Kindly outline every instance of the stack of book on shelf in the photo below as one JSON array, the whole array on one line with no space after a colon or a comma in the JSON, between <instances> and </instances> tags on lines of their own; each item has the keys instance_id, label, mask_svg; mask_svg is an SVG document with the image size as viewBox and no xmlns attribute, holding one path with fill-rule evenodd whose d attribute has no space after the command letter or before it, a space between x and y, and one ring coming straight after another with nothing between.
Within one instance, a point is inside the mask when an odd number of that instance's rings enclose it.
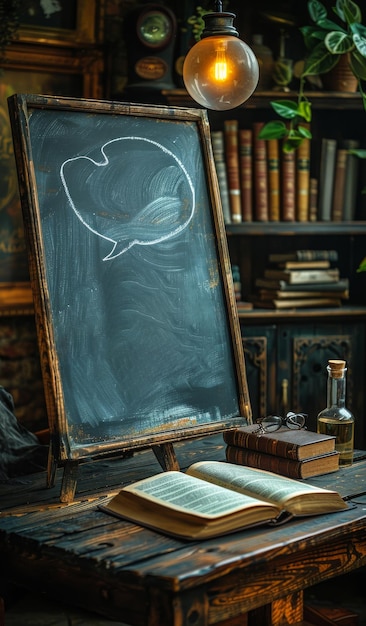
<instances>
[{"instance_id":1,"label":"stack of book on shelf","mask_svg":"<svg viewBox=\"0 0 366 626\"><path fill-rule=\"evenodd\" d=\"M294 430L283 426L275 432L258 432L258 425L252 425L224 432L224 440L226 444L226 460L231 463L269 471L295 479L303 479L336 471L339 467L339 454L335 449L335 437L316 433L305 429Z\"/></svg>"},{"instance_id":2,"label":"stack of book on shelf","mask_svg":"<svg viewBox=\"0 0 366 626\"><path fill-rule=\"evenodd\" d=\"M256 293L250 298L256 307L263 308L279 309L325 307L338 307L342 305L342 301L349 299L349 279L341 278L339 268L333 265L338 259L338 254L336 250L313 250L309 249L280 254L269 254L270 267L264 271L264 276L255 280Z\"/></svg>"},{"instance_id":3,"label":"stack of book on shelf","mask_svg":"<svg viewBox=\"0 0 366 626\"><path fill-rule=\"evenodd\" d=\"M262 140L259 135L265 123L260 121L255 122L248 128L241 128L237 119L224 120L224 129L212 131L211 135L213 151L223 209L225 223L267 222L272 221L301 222L354 220L356 211L356 197L360 175L358 158L350 153L351 149L360 148L360 141L356 139L346 139L341 142L324 137L315 155L310 139L304 139L298 149L290 153L282 151L282 143L280 139Z\"/></svg>"},{"instance_id":4,"label":"stack of book on shelf","mask_svg":"<svg viewBox=\"0 0 366 626\"><path fill-rule=\"evenodd\" d=\"M298 150L290 153L284 153L280 139L263 140L258 136L265 122L254 122L250 128L239 128L238 119L224 120L224 129L211 132L212 145L225 222L230 223L281 221L308 221L317 219L316 197L317 181L310 178L310 139L304 139Z\"/></svg>"},{"instance_id":5,"label":"stack of book on shelf","mask_svg":"<svg viewBox=\"0 0 366 626\"><path fill-rule=\"evenodd\" d=\"M360 142L357 140L350 139L339 142L331 138L323 138L321 144L320 159L319 182L318 211L318 219L321 221L347 221L355 219L357 190L358 186L359 168L358 158L348 152L352 149L356 149L360 147Z\"/></svg>"}]
</instances>

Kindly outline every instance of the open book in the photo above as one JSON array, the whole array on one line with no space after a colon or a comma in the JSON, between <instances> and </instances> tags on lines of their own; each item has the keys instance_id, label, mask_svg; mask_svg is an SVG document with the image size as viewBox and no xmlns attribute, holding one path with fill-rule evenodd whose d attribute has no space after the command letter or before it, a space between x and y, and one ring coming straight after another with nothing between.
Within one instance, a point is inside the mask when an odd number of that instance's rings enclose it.
<instances>
[{"instance_id":1,"label":"open book","mask_svg":"<svg viewBox=\"0 0 366 626\"><path fill-rule=\"evenodd\" d=\"M333 512L346 509L347 505L337 492L323 489L265 471L218 461L202 461L191 465L185 473L177 471L169 471L144 479L125 487L105 505L99 507L100 509L137 523L174 536L189 539L202 539L228 533L261 523L282 521L293 516L302 516Z\"/></svg>"}]
</instances>

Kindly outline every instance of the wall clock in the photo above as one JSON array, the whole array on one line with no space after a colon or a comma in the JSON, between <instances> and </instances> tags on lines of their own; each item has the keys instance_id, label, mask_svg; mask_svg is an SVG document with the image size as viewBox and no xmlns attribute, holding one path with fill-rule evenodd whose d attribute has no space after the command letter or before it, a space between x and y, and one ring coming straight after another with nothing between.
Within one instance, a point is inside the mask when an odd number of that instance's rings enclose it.
<instances>
[{"instance_id":1,"label":"wall clock","mask_svg":"<svg viewBox=\"0 0 366 626\"><path fill-rule=\"evenodd\" d=\"M127 50L128 76L126 92L134 92L142 94L151 90L158 91L165 89L171 89L175 87L172 77L172 72L176 39L176 19L174 13L165 6L154 4L147 4L130 12L126 17L124 27Z\"/></svg>"}]
</instances>

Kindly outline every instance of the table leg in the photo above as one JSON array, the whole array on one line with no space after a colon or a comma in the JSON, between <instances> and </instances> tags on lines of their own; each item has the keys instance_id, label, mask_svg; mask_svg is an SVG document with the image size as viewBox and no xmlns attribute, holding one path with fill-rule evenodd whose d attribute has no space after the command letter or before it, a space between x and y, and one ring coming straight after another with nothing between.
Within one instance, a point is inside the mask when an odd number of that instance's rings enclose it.
<instances>
[{"instance_id":1,"label":"table leg","mask_svg":"<svg viewBox=\"0 0 366 626\"><path fill-rule=\"evenodd\" d=\"M265 626L280 626L301 623L303 619L303 592L300 591L283 598L273 601L272 603L254 610L249 613L248 626L258 626L258 624Z\"/></svg>"}]
</instances>

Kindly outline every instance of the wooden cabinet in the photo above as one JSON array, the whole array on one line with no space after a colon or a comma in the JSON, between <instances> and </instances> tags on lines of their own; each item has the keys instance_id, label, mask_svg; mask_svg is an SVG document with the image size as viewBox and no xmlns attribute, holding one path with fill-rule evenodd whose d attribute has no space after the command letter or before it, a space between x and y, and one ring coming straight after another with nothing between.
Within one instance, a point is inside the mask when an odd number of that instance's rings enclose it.
<instances>
[{"instance_id":1,"label":"wooden cabinet","mask_svg":"<svg viewBox=\"0 0 366 626\"><path fill-rule=\"evenodd\" d=\"M243 295L252 293L256 276L262 274L269 253L295 249L326 248L338 250L341 275L350 279L350 300L339 308L291 310L286 311L255 309L239 314L245 350L248 383L254 418L283 409L283 379L288 381L288 409L308 413L308 428L316 428L316 415L326 404L326 366L329 358L345 358L348 364L347 383L347 404L356 416L356 447L364 448L366 441L366 435L363 423L365 404L364 385L366 334L366 274L356 272L360 260L366 253L366 222L352 222L336 224L323 223L313 224L254 224L227 227L229 249L232 263L240 266Z\"/></svg>"},{"instance_id":2,"label":"wooden cabinet","mask_svg":"<svg viewBox=\"0 0 366 626\"><path fill-rule=\"evenodd\" d=\"M292 318L276 316L276 320L265 319L260 315L241 316L241 322L248 384L254 417L277 412L283 412L284 408L308 414L307 423L309 429L316 430L316 417L319 411L325 407L327 373L325 367L329 358L338 358L345 359L348 365L347 382L347 405L356 415L356 447L364 447L365 437L365 429L363 419L364 410L365 328L366 314L361 315L357 320L353 317L345 317L329 320L323 315L305 316L301 319L293 314ZM287 401L284 401L284 384L287 380Z\"/></svg>"}]
</instances>

